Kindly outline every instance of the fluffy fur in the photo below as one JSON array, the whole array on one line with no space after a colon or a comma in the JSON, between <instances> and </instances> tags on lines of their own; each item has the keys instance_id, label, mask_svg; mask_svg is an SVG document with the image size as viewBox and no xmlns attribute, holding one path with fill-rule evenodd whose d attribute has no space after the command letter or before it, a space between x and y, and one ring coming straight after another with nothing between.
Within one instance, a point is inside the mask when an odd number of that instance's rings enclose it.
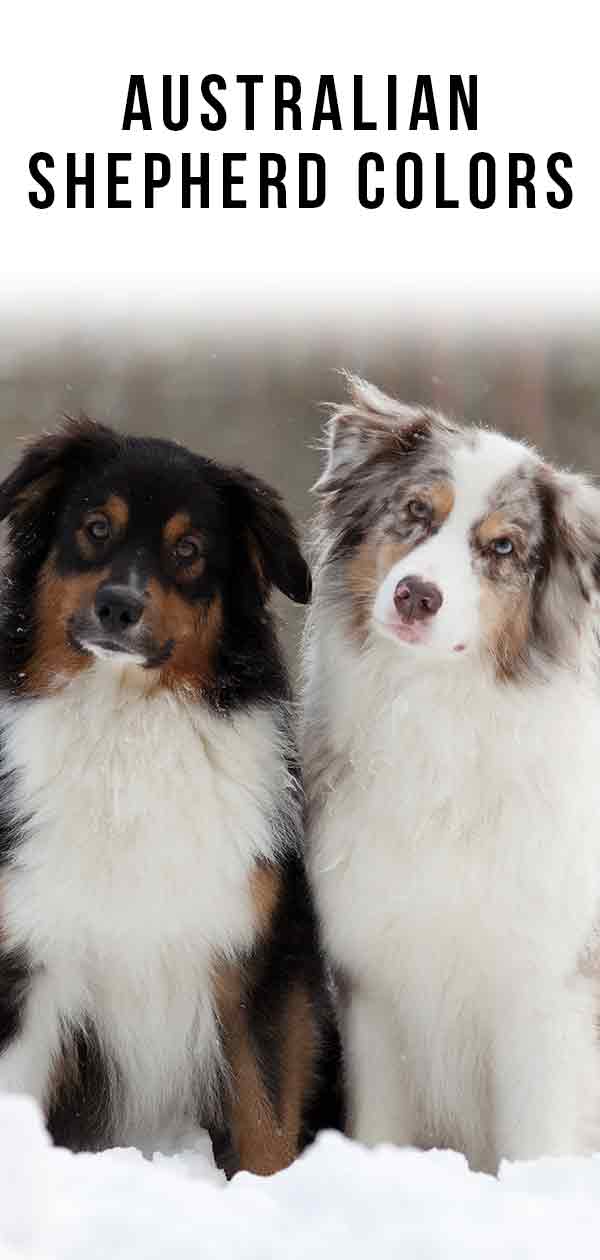
<instances>
[{"instance_id":1,"label":"fluffy fur","mask_svg":"<svg viewBox=\"0 0 600 1260\"><path fill-rule=\"evenodd\" d=\"M338 975L352 1133L362 1141L454 1147L463 1150L474 1168L495 1172L501 1159L584 1152L597 1142L600 1098L596 940L600 892L600 705L595 634L600 552L600 494L583 478L557 471L523 445L482 429L466 428L419 408L406 407L353 379L350 404L336 413L330 428L316 536L315 594L306 644L306 763L310 826L310 872L327 948ZM407 614L409 592L434 589L439 599Z\"/></svg>"},{"instance_id":2,"label":"fluffy fur","mask_svg":"<svg viewBox=\"0 0 600 1260\"><path fill-rule=\"evenodd\" d=\"M150 1150L199 1122L209 1127L224 1166L269 1173L289 1162L312 1131L323 1059L332 1038L329 1007L302 855L303 799L292 729L290 695L267 604L272 583L304 603L311 583L289 518L273 491L243 472L221 468L168 442L126 438L83 419L33 443L0 489L0 512L8 518L10 555L4 590L0 662L2 783L1 820L0 1088L31 1093L44 1107L53 1138L76 1149L133 1143Z\"/></svg>"}]
</instances>

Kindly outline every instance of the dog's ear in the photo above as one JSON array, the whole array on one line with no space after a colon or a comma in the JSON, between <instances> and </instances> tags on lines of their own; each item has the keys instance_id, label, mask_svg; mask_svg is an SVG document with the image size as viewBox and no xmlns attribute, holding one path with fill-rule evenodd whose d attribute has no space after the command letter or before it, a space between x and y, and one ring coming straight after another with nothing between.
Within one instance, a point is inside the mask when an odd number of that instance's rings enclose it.
<instances>
[{"instance_id":1,"label":"dog's ear","mask_svg":"<svg viewBox=\"0 0 600 1260\"><path fill-rule=\"evenodd\" d=\"M326 429L325 466L313 489L318 492L330 492L335 490L354 469L376 454L398 456L416 448L417 444L425 438L434 423L440 423L439 418L421 408L400 402L385 394L375 386L354 375L346 375L349 399L347 404L334 408Z\"/></svg>"},{"instance_id":2,"label":"dog's ear","mask_svg":"<svg viewBox=\"0 0 600 1260\"><path fill-rule=\"evenodd\" d=\"M228 471L229 489L240 528L247 539L251 559L265 593L273 584L291 600L300 604L307 604L310 600L312 584L310 570L301 552L295 527L278 493L263 481L241 469L232 469Z\"/></svg>"},{"instance_id":3,"label":"dog's ear","mask_svg":"<svg viewBox=\"0 0 600 1260\"><path fill-rule=\"evenodd\" d=\"M562 548L568 567L575 577L580 593L594 611L600 611L600 489L582 475L565 472L552 474L552 482L555 492L555 509Z\"/></svg>"},{"instance_id":4,"label":"dog's ear","mask_svg":"<svg viewBox=\"0 0 600 1260\"><path fill-rule=\"evenodd\" d=\"M111 429L84 416L76 418L66 417L56 430L28 440L18 463L0 484L0 521L8 520L10 535L15 542L25 534L31 539L37 523L43 515L56 513L68 476L83 470L93 457L107 457L118 448L119 438Z\"/></svg>"}]
</instances>

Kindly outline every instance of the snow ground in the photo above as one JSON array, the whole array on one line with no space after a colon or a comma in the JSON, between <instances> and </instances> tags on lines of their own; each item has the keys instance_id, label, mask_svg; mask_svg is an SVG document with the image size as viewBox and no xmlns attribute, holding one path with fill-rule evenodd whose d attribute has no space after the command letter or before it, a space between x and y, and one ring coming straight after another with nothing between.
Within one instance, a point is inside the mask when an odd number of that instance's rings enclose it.
<instances>
[{"instance_id":1,"label":"snow ground","mask_svg":"<svg viewBox=\"0 0 600 1260\"><path fill-rule=\"evenodd\" d=\"M181 1153L146 1160L135 1150L112 1150L97 1155L75 1154L51 1147L36 1106L28 1099L0 1096L0 1260L189 1260L276 1260L337 1260L379 1260L379 1256L418 1260L508 1257L512 1260L586 1260L600 1256L600 1155L590 1159L544 1160L534 1164L504 1165L499 1180L469 1172L462 1157L449 1151L424 1153L383 1147L370 1152L336 1134L325 1134L293 1167L267 1180L240 1173L228 1186L213 1164L207 1136L196 1133Z\"/></svg>"}]
</instances>

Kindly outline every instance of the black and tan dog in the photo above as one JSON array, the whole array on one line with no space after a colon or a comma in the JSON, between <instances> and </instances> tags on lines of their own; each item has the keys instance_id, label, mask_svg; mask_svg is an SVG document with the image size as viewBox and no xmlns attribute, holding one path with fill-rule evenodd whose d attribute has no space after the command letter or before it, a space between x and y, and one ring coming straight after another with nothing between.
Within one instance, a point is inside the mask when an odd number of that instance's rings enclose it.
<instances>
[{"instance_id":1,"label":"black and tan dog","mask_svg":"<svg viewBox=\"0 0 600 1260\"><path fill-rule=\"evenodd\" d=\"M54 1140L78 1150L131 1142L149 1150L197 1122L210 1127L226 1166L269 1173L289 1163L307 1138L330 1036L329 1009L302 857L303 798L293 736L288 685L267 602L272 585L302 604L310 598L310 577L289 518L275 492L243 471L226 469L164 440L127 437L82 418L32 442L0 488L0 517L9 519L9 558L3 593L0 651L2 791L1 818L0 1088L31 1093L43 1106Z\"/></svg>"}]
</instances>

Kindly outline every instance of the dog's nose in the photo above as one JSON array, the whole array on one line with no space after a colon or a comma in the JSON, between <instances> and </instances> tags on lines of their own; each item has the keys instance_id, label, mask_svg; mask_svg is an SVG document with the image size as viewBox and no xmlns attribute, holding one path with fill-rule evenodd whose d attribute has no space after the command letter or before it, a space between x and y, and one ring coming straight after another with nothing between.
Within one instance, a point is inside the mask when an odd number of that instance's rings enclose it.
<instances>
[{"instance_id":1,"label":"dog's nose","mask_svg":"<svg viewBox=\"0 0 600 1260\"><path fill-rule=\"evenodd\" d=\"M112 584L105 584L99 588L96 596L95 605L96 614L104 630L108 632L122 634L128 631L140 621L144 608L144 601L141 595L127 586Z\"/></svg>"},{"instance_id":2,"label":"dog's nose","mask_svg":"<svg viewBox=\"0 0 600 1260\"><path fill-rule=\"evenodd\" d=\"M439 610L443 602L443 595L439 588L433 583L425 582L421 579L411 575L401 580L396 587L394 595L394 604L397 611L405 622L422 621L435 615Z\"/></svg>"}]
</instances>

